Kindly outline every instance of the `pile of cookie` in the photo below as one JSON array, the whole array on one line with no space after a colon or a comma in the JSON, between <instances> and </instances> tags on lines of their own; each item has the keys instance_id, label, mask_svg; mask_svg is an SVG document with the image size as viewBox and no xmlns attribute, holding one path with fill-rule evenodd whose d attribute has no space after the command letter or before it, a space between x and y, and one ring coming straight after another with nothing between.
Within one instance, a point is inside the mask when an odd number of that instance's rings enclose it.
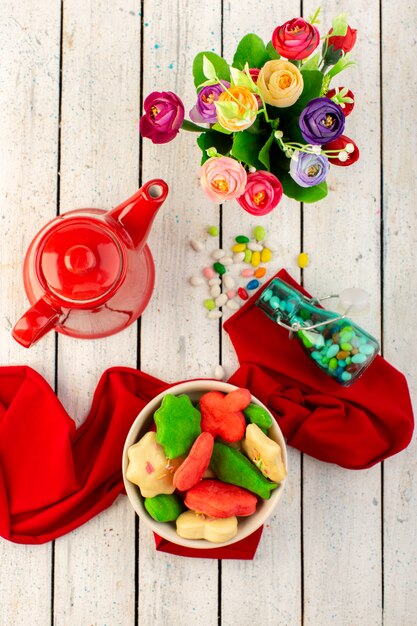
<instances>
[{"instance_id":1,"label":"pile of cookie","mask_svg":"<svg viewBox=\"0 0 417 626\"><path fill-rule=\"evenodd\" d=\"M215 543L229 541L238 533L238 518L255 514L259 499L269 499L271 493L284 480L286 473L280 446L268 434L273 422L270 414L262 407L252 402L251 394L247 389L239 388L226 394L216 391L205 392L195 406L188 395L165 394L159 408L154 413L152 427L140 440L128 449L127 479L138 486L147 512L157 522L175 523L178 535L187 539L204 539Z\"/></svg>"}]
</instances>

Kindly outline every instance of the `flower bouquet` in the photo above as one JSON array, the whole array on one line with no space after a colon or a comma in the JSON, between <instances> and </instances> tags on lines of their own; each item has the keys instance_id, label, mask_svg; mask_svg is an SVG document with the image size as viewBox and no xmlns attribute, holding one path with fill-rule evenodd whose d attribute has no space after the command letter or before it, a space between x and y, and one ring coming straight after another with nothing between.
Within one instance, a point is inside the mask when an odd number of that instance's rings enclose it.
<instances>
[{"instance_id":1,"label":"flower bouquet","mask_svg":"<svg viewBox=\"0 0 417 626\"><path fill-rule=\"evenodd\" d=\"M156 143L165 143L174 139L180 129L198 132L197 142L202 151L200 175L201 184L208 197L219 204L233 198L252 215L264 215L277 206L283 194L298 201L315 202L327 196L326 178L331 164L342 166L353 164L359 157L359 151L354 141L344 134L346 119L354 107L354 94L344 86L330 88L331 79L354 63L349 54L356 41L356 30L350 27L344 14L335 18L329 31L322 37L317 29L319 10L307 20L295 18L275 28L270 42L266 44L255 34L247 34L238 45L231 65L214 52L199 52L193 62L194 83L197 91L197 100L189 115L191 120L184 120L184 105L178 96L171 92L153 92L146 99L140 125L141 134Z\"/></svg>"}]
</instances>

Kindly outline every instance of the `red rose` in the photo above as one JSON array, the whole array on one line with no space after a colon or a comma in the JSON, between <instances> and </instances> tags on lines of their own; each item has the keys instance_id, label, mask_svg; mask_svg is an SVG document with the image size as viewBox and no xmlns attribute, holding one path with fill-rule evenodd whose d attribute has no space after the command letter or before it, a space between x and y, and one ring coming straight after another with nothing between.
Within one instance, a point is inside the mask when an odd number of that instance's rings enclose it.
<instances>
[{"instance_id":1,"label":"red rose","mask_svg":"<svg viewBox=\"0 0 417 626\"><path fill-rule=\"evenodd\" d=\"M328 40L328 47L332 46L333 50L336 51L340 50L346 53L351 51L355 44L357 36L357 29L353 29L348 25L346 34L343 36L330 36ZM331 35L333 29L330 29L328 34Z\"/></svg>"},{"instance_id":2,"label":"red rose","mask_svg":"<svg viewBox=\"0 0 417 626\"><path fill-rule=\"evenodd\" d=\"M295 18L274 29L272 37L272 44L279 54L287 59L296 60L306 59L317 47L320 41L320 36L318 30L308 22L301 18Z\"/></svg>"},{"instance_id":3,"label":"red rose","mask_svg":"<svg viewBox=\"0 0 417 626\"><path fill-rule=\"evenodd\" d=\"M345 117L347 117L352 111L354 107L354 96L353 92L344 87L339 87L335 89L332 89L325 94L325 97L330 99L341 107Z\"/></svg>"},{"instance_id":4,"label":"red rose","mask_svg":"<svg viewBox=\"0 0 417 626\"><path fill-rule=\"evenodd\" d=\"M348 166L354 163L359 159L360 153L358 148L354 141L346 136L342 135L335 140L326 144L323 146L324 152L331 164L341 166ZM329 155L327 151L335 151L333 150L339 151Z\"/></svg>"},{"instance_id":5,"label":"red rose","mask_svg":"<svg viewBox=\"0 0 417 626\"><path fill-rule=\"evenodd\" d=\"M248 174L246 186L244 192L237 200L241 207L249 213L258 216L265 215L274 209L281 199L283 192L282 183L271 173L263 170L259 170Z\"/></svg>"}]
</instances>

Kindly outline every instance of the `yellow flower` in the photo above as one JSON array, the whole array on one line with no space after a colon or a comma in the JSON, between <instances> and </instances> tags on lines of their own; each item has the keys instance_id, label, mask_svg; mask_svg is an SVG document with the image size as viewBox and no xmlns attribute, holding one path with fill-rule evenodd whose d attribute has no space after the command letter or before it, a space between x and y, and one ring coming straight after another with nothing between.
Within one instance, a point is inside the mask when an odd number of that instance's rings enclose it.
<instances>
[{"instance_id":1,"label":"yellow flower","mask_svg":"<svg viewBox=\"0 0 417 626\"><path fill-rule=\"evenodd\" d=\"M276 107L288 107L294 104L300 96L303 90L303 78L300 72L296 66L288 61L282 60L270 60L262 67L257 80L257 85L265 102Z\"/></svg>"},{"instance_id":2,"label":"yellow flower","mask_svg":"<svg viewBox=\"0 0 417 626\"><path fill-rule=\"evenodd\" d=\"M235 86L223 92L215 103L217 114L217 118L220 125L227 130L234 132L237 131L243 131L253 124L256 118L256 114L258 109L258 103L254 94L250 92L248 88Z\"/></svg>"}]
</instances>

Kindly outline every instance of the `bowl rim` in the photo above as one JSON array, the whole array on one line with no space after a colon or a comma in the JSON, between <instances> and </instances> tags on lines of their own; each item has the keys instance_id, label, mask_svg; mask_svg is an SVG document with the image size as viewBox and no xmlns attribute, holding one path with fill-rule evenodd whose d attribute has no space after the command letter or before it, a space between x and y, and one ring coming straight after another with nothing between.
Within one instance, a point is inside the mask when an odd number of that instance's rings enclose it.
<instances>
[{"instance_id":1,"label":"bowl rim","mask_svg":"<svg viewBox=\"0 0 417 626\"><path fill-rule=\"evenodd\" d=\"M169 523L163 522L158 522L151 517L145 509L139 487L125 478L128 464L128 448L139 441L139 434L149 421L150 424L155 412L161 403L164 396L170 393L177 395L202 391L201 395L210 391L219 391L228 393L239 388L235 385L214 379L193 379L172 385L157 395L144 406L135 419L130 428L124 444L122 456L122 469L124 485L129 502L141 520L155 533L167 541L183 547L208 550L228 546L245 539L262 526L273 513L283 492L288 476L288 457L285 439L277 422L267 407L251 393L251 401L268 411L273 421L271 428L274 432L274 438L280 445L284 464L286 468L286 476L278 488L274 490L268 500L263 500L268 506L264 507L264 511L259 510L252 516L239 519L261 518L259 522L247 531L238 532L233 538L227 541L215 543L202 539L188 539L180 537Z\"/></svg>"}]
</instances>

